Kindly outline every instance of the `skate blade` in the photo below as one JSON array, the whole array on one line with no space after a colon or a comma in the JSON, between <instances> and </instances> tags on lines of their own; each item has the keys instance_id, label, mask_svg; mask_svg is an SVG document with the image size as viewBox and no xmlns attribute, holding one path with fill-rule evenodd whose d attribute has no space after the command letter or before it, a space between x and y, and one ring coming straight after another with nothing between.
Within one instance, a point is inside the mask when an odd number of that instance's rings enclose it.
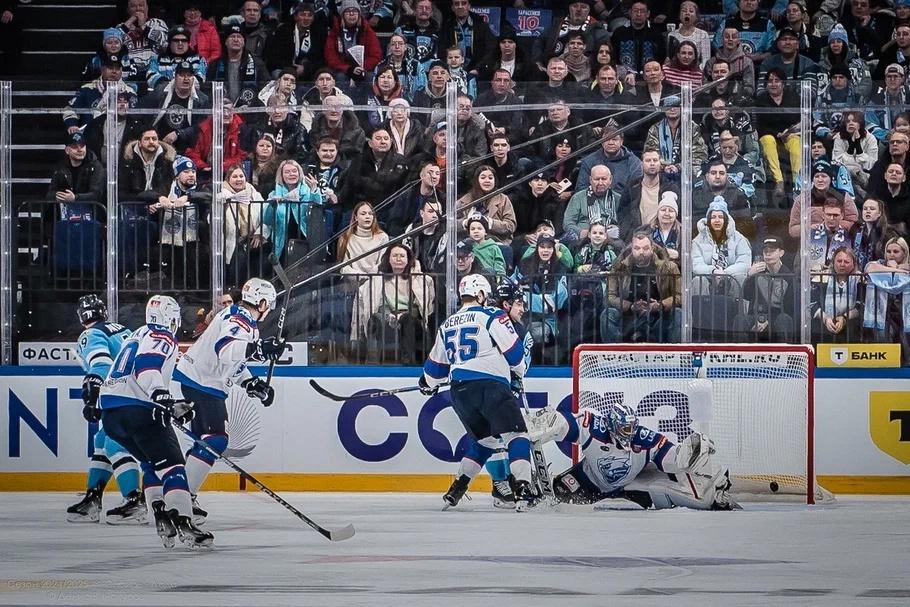
<instances>
[{"instance_id":1,"label":"skate blade","mask_svg":"<svg viewBox=\"0 0 910 607\"><path fill-rule=\"evenodd\" d=\"M120 517L116 516L106 516L105 519L106 524L118 526L119 525L132 525L136 526L141 525L145 525L149 523L147 516Z\"/></svg>"},{"instance_id":2,"label":"skate blade","mask_svg":"<svg viewBox=\"0 0 910 607\"><path fill-rule=\"evenodd\" d=\"M176 537L165 537L159 536L164 547L169 550L174 548L176 544Z\"/></svg>"},{"instance_id":3,"label":"skate blade","mask_svg":"<svg viewBox=\"0 0 910 607\"><path fill-rule=\"evenodd\" d=\"M100 522L100 513L96 515L81 515L77 514L67 513L66 518L67 522L74 523L96 523Z\"/></svg>"},{"instance_id":4,"label":"skate blade","mask_svg":"<svg viewBox=\"0 0 910 607\"><path fill-rule=\"evenodd\" d=\"M213 538L209 538L199 542L194 541L191 537L185 539L181 538L181 542L184 547L192 551L205 551L213 549Z\"/></svg>"},{"instance_id":5,"label":"skate blade","mask_svg":"<svg viewBox=\"0 0 910 607\"><path fill-rule=\"evenodd\" d=\"M207 517L194 515L192 519L193 524L197 526L201 526L205 524L207 520Z\"/></svg>"},{"instance_id":6,"label":"skate blade","mask_svg":"<svg viewBox=\"0 0 910 607\"><path fill-rule=\"evenodd\" d=\"M493 504L494 508L506 510L513 510L517 507L514 502L507 502L502 500L494 499Z\"/></svg>"}]
</instances>

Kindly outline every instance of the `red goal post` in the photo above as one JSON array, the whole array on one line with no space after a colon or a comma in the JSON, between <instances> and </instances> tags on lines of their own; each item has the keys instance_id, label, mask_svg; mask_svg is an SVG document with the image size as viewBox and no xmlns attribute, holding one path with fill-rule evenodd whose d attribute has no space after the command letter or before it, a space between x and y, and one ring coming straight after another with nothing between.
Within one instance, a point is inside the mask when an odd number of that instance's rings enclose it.
<instances>
[{"instance_id":1,"label":"red goal post","mask_svg":"<svg viewBox=\"0 0 910 607\"><path fill-rule=\"evenodd\" d=\"M808 504L833 500L833 495L818 486L815 477L814 444L814 352L811 346L780 344L581 344L574 349L572 366L573 388L573 412L584 408L605 409L613 402L622 402L634 408L643 425L680 441L696 429L714 439L717 449L716 462L729 467L734 481L733 491L741 500L755 494L760 500L782 496L803 496Z\"/></svg>"}]
</instances>

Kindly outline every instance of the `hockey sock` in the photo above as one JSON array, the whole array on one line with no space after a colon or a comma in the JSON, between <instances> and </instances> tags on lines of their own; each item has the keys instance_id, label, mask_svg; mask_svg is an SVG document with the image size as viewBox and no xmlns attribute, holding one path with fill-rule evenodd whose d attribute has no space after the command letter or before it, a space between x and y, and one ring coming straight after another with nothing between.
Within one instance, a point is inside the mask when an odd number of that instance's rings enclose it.
<instances>
[{"instance_id":1,"label":"hockey sock","mask_svg":"<svg viewBox=\"0 0 910 607\"><path fill-rule=\"evenodd\" d=\"M472 440L468 445L459 467L458 475L465 475L472 479L479 473L485 463L493 455L494 450L488 447L482 445Z\"/></svg>"},{"instance_id":2,"label":"hockey sock","mask_svg":"<svg viewBox=\"0 0 910 607\"><path fill-rule=\"evenodd\" d=\"M178 515L192 517L192 505L191 498L187 481L187 473L183 465L176 465L158 471L158 474L162 481L163 495L165 506L167 510L177 509Z\"/></svg>"},{"instance_id":3,"label":"hockey sock","mask_svg":"<svg viewBox=\"0 0 910 607\"><path fill-rule=\"evenodd\" d=\"M93 440L93 454L91 457L87 482L87 489L93 489L100 488L102 491L114 472L111 463L106 454L105 447L107 436L102 427L95 434Z\"/></svg>"},{"instance_id":4,"label":"hockey sock","mask_svg":"<svg viewBox=\"0 0 910 607\"><path fill-rule=\"evenodd\" d=\"M518 434L508 442L508 455L510 463L510 469L512 474L516 480L530 482L531 478L530 451L530 442L526 435Z\"/></svg>"},{"instance_id":5,"label":"hockey sock","mask_svg":"<svg viewBox=\"0 0 910 607\"><path fill-rule=\"evenodd\" d=\"M502 481L507 479L509 472L509 463L508 454L505 449L497 449L486 462L486 468L493 481Z\"/></svg>"},{"instance_id":6,"label":"hockey sock","mask_svg":"<svg viewBox=\"0 0 910 607\"><path fill-rule=\"evenodd\" d=\"M578 441L580 434L580 430L577 417L571 413L563 411L558 411L567 421L569 428L565 437L561 439L556 439L574 443Z\"/></svg>"},{"instance_id":7,"label":"hockey sock","mask_svg":"<svg viewBox=\"0 0 910 607\"><path fill-rule=\"evenodd\" d=\"M211 470L216 458L205 449L195 444L186 455L186 471L189 488L193 494L197 494L205 479ZM202 440L213 450L221 455L227 447L229 437L225 434L202 435Z\"/></svg>"},{"instance_id":8,"label":"hockey sock","mask_svg":"<svg viewBox=\"0 0 910 607\"><path fill-rule=\"evenodd\" d=\"M163 493L161 481L150 464L143 462L141 465L143 475L142 478L145 498L148 505L151 505L154 501L163 501Z\"/></svg>"},{"instance_id":9,"label":"hockey sock","mask_svg":"<svg viewBox=\"0 0 910 607\"><path fill-rule=\"evenodd\" d=\"M105 441L105 450L109 460L112 464L113 472L116 476L118 486L122 495L126 497L138 489L139 485L139 467L134 458L118 443L108 436Z\"/></svg>"}]
</instances>

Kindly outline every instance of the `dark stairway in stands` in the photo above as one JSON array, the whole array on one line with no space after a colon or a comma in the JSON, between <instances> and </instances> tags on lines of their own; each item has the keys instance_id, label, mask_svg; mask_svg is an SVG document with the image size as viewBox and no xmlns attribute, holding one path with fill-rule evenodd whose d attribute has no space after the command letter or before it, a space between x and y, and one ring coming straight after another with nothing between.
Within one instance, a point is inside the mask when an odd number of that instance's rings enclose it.
<instances>
[{"instance_id":1,"label":"dark stairway in stands","mask_svg":"<svg viewBox=\"0 0 910 607\"><path fill-rule=\"evenodd\" d=\"M53 167L61 160L66 132L62 120L62 109L82 84L81 73L87 60L101 46L102 30L117 23L120 15L114 0L32 0L24 4L20 0L16 8L16 18L21 20L23 52L19 77L14 81L12 103L17 112L11 118L12 144L12 195L16 218L17 280L23 288L38 288L41 283L33 270L38 271L35 262L49 255L46 239L39 236L48 230L47 213L43 219L39 204L23 205L24 201L44 199ZM73 323L72 303L60 301L56 310L53 304L36 309L28 305L18 310L20 330L29 324L30 316L39 315L49 332L31 338L53 338L53 333ZM30 108L55 108L55 113L21 113ZM20 297L29 300L28 293L20 292Z\"/></svg>"}]
</instances>

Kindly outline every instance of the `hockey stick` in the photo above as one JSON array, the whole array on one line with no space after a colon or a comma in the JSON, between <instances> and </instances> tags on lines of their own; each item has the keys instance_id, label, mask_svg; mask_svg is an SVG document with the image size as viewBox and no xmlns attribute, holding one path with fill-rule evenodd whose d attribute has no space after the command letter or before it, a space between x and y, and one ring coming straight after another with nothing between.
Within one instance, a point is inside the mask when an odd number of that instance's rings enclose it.
<instances>
[{"instance_id":1,"label":"hockey stick","mask_svg":"<svg viewBox=\"0 0 910 607\"><path fill-rule=\"evenodd\" d=\"M293 286L287 275L281 265L277 256L273 253L269 255L268 260L277 276L284 287L285 291L284 300L279 315L277 331L277 337L280 342L282 335L291 292ZM274 371L276 360L271 360L269 366L265 385L270 386Z\"/></svg>"},{"instance_id":2,"label":"hockey stick","mask_svg":"<svg viewBox=\"0 0 910 607\"><path fill-rule=\"evenodd\" d=\"M197 445L214 457L222 461L231 468L240 474L259 489L287 509L313 529L331 541L342 541L353 537L355 533L353 525L349 524L340 529L334 530L326 529L312 520L230 459L215 451L207 444L182 425L176 420L172 420L172 426L188 437ZM168 410L158 405L153 406L163 410ZM179 403L187 401L175 401Z\"/></svg>"},{"instance_id":3,"label":"hockey stick","mask_svg":"<svg viewBox=\"0 0 910 607\"><path fill-rule=\"evenodd\" d=\"M531 452L534 463L534 467L532 471L539 493L543 496L550 500L554 498L554 494L552 486L552 480L550 476L548 463L545 456L541 445L535 441L531 441ZM520 400L527 414L530 415L531 411L527 402L523 391Z\"/></svg>"},{"instance_id":4,"label":"hockey stick","mask_svg":"<svg viewBox=\"0 0 910 607\"><path fill-rule=\"evenodd\" d=\"M377 398L402 393L417 391L421 388L417 386L408 386L386 390L382 390L364 394L354 394L344 396L332 393L325 388L319 385L314 379L310 379L309 382L312 388L321 395L331 400L338 402L342 402L356 398ZM448 385L448 383L444 383L437 386L441 388Z\"/></svg>"}]
</instances>

